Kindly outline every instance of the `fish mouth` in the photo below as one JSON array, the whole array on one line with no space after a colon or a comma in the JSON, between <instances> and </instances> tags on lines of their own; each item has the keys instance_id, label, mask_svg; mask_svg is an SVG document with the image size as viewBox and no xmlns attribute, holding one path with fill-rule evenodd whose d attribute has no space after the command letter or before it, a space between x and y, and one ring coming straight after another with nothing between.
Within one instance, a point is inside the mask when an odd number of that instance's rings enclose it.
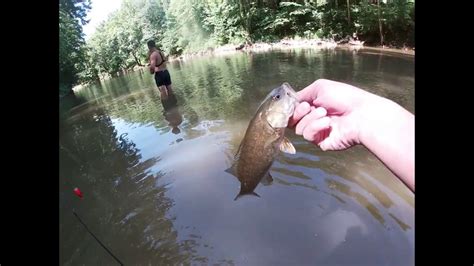
<instances>
[{"instance_id":1,"label":"fish mouth","mask_svg":"<svg viewBox=\"0 0 474 266\"><path fill-rule=\"evenodd\" d=\"M300 100L297 94L294 90L287 90L287 92L292 99L293 97L298 104L300 101Z\"/></svg>"},{"instance_id":2,"label":"fish mouth","mask_svg":"<svg viewBox=\"0 0 474 266\"><path fill-rule=\"evenodd\" d=\"M300 100L297 94L294 89L293 89L289 83L286 82L282 84L282 86L289 97L294 98L298 104L300 101Z\"/></svg>"}]
</instances>

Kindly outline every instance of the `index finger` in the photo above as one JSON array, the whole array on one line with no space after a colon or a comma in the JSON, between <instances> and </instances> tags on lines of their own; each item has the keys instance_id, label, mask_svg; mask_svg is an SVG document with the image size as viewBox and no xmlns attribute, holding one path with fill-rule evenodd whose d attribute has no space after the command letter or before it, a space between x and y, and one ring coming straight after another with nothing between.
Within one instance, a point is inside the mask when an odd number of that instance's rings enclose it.
<instances>
[{"instance_id":1,"label":"index finger","mask_svg":"<svg viewBox=\"0 0 474 266\"><path fill-rule=\"evenodd\" d=\"M327 80L323 79L319 79L314 82L303 89L297 92L298 98L301 102L307 102L311 104L312 105L314 100L317 98L320 89L322 85L323 84L327 82Z\"/></svg>"},{"instance_id":2,"label":"index finger","mask_svg":"<svg viewBox=\"0 0 474 266\"><path fill-rule=\"evenodd\" d=\"M306 102L301 102L295 109L293 116L290 117L290 120L288 124L288 127L292 127L303 117L311 111L311 105Z\"/></svg>"}]
</instances>

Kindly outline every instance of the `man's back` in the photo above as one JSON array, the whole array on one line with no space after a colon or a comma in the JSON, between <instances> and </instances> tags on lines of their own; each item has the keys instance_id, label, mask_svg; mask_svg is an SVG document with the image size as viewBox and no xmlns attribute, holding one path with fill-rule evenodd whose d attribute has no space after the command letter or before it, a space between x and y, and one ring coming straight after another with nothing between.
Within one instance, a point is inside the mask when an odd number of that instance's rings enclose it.
<instances>
[{"instance_id":1,"label":"man's back","mask_svg":"<svg viewBox=\"0 0 474 266\"><path fill-rule=\"evenodd\" d=\"M155 72L161 71L166 69L166 62L162 52L157 49L156 49L151 53L150 58L150 62L152 65L154 61L155 64Z\"/></svg>"}]
</instances>

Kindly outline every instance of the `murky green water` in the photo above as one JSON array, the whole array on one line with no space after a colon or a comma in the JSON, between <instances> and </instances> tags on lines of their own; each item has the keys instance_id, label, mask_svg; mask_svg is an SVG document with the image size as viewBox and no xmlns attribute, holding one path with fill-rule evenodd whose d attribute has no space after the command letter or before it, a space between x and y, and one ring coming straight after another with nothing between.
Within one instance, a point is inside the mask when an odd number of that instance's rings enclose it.
<instances>
[{"instance_id":1,"label":"murky green water","mask_svg":"<svg viewBox=\"0 0 474 266\"><path fill-rule=\"evenodd\" d=\"M350 83L397 102L412 112L414 108L414 57L388 55L361 50L357 52L338 50L293 50L287 51L198 58L183 62L171 62L168 67L179 104L179 113L165 117L153 78L148 72L134 72L81 90L61 103L62 114L60 123L60 265L115 265L115 261L85 230L72 213L73 208L91 230L125 265L216 264L263 265L414 265L414 195L388 170L362 146L339 152L324 152L290 131L289 136L298 151L295 155L281 154L270 170L275 182L270 185L259 185L255 191L262 197L247 197L234 201L240 186L237 178L223 171L229 167L249 121L261 101L271 89L287 81L298 91L318 78L327 78ZM85 195L82 201L73 194L74 187L79 187Z\"/></svg>"}]
</instances>

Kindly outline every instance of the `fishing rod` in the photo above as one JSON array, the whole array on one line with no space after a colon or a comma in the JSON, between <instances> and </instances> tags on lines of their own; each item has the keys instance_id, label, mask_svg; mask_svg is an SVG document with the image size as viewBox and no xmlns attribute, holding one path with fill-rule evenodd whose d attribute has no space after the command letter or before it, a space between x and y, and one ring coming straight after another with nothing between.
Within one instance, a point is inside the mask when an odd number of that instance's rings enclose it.
<instances>
[{"instance_id":1,"label":"fishing rod","mask_svg":"<svg viewBox=\"0 0 474 266\"><path fill-rule=\"evenodd\" d=\"M91 232L84 222L83 222L75 211L74 208L72 211L74 215L78 220L84 227L92 236L113 258L121 265L123 266L124 265L108 248ZM74 192L78 197L82 199L83 197L82 193L77 187L76 189L75 187Z\"/></svg>"}]
</instances>

